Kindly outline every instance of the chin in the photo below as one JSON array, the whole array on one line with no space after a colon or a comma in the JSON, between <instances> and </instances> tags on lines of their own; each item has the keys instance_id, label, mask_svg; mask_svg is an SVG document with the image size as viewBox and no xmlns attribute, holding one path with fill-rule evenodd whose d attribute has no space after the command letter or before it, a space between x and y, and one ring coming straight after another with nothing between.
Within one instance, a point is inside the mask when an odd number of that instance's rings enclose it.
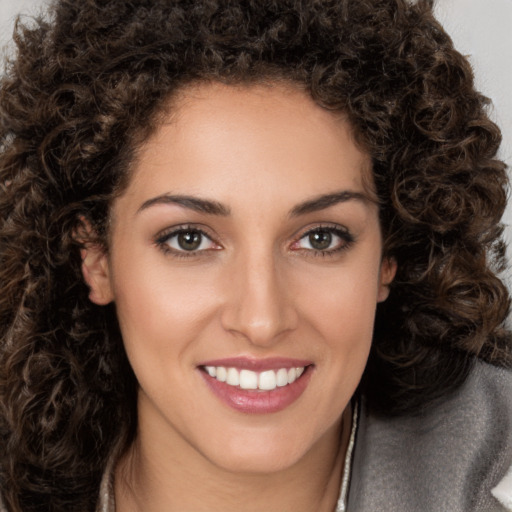
<instances>
[{"instance_id":1,"label":"chin","mask_svg":"<svg viewBox=\"0 0 512 512\"><path fill-rule=\"evenodd\" d=\"M263 451L248 451L232 453L233 452L225 452L214 460L211 460L216 466L225 471L238 474L266 474L277 473L288 469L296 464L300 458L300 455L293 456L289 453L283 454L281 450L277 451L272 451L267 449Z\"/></svg>"},{"instance_id":2,"label":"chin","mask_svg":"<svg viewBox=\"0 0 512 512\"><path fill-rule=\"evenodd\" d=\"M238 436L234 435L226 442L225 440L211 450L203 454L216 466L226 471L239 474L243 473L250 474L265 474L281 472L292 467L305 457L315 440L301 439L300 433L294 433L289 431L273 433L266 432L258 436L253 431L248 435Z\"/></svg>"}]
</instances>

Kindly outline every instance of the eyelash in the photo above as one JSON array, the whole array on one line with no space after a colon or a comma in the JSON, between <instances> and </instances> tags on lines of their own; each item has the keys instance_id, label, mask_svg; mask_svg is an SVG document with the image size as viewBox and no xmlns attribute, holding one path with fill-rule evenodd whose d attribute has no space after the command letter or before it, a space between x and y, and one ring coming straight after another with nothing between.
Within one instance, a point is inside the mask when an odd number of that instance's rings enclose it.
<instances>
[{"instance_id":1,"label":"eyelash","mask_svg":"<svg viewBox=\"0 0 512 512\"><path fill-rule=\"evenodd\" d=\"M323 232L333 235L339 238L341 242L339 246L333 249L304 249L298 248L297 251L305 251L314 257L333 257L349 249L355 241L355 237L345 228L342 228L338 226L324 225L319 225L302 233L292 245L298 244L302 240L316 233Z\"/></svg>"},{"instance_id":2,"label":"eyelash","mask_svg":"<svg viewBox=\"0 0 512 512\"><path fill-rule=\"evenodd\" d=\"M188 225L183 225L161 232L155 239L155 244L166 254L171 254L177 258L188 258L200 256L209 251L218 250L222 248L206 231L196 226ZM355 241L354 237L347 229L336 226L320 225L306 231L301 234L291 245L292 247L313 234L323 232L338 237L342 242L340 246L333 249L321 249L297 248L292 250L305 252L314 257L331 257L349 249ZM207 249L193 250L188 251L184 249L181 250L170 247L169 243L173 238L185 233L198 234L207 239L219 247ZM202 244L204 240L200 242Z\"/></svg>"},{"instance_id":3,"label":"eyelash","mask_svg":"<svg viewBox=\"0 0 512 512\"><path fill-rule=\"evenodd\" d=\"M165 254L171 254L177 258L187 258L201 256L204 252L212 250L218 250L217 248L196 250L180 250L170 247L169 243L173 238L185 233L199 234L203 237L211 241L212 244L219 245L208 233L202 229L196 226L186 225L182 225L165 231L156 236L155 243Z\"/></svg>"}]
</instances>

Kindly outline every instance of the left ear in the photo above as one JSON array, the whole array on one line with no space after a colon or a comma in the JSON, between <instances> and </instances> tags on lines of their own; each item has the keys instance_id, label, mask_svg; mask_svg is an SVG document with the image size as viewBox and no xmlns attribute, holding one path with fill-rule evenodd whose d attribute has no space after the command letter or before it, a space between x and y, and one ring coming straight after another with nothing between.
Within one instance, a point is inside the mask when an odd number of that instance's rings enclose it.
<instances>
[{"instance_id":1,"label":"left ear","mask_svg":"<svg viewBox=\"0 0 512 512\"><path fill-rule=\"evenodd\" d=\"M108 261L108 257L104 249L97 244L90 244L86 243L85 248L81 249L82 265L82 271L84 279L90 289L89 298L92 302L98 305L106 305L113 301L114 297L110 280L110 274Z\"/></svg>"},{"instance_id":2,"label":"left ear","mask_svg":"<svg viewBox=\"0 0 512 512\"><path fill-rule=\"evenodd\" d=\"M106 249L97 240L90 222L84 216L80 216L76 227L73 233L73 238L81 245L80 254L82 262L81 268L83 277L85 282L89 288L89 300L98 305L104 305L108 304L114 300L114 296L110 278L110 272L108 255Z\"/></svg>"},{"instance_id":3,"label":"left ear","mask_svg":"<svg viewBox=\"0 0 512 512\"><path fill-rule=\"evenodd\" d=\"M397 268L397 264L395 259L391 257L382 259L379 277L379 286L377 298L377 302L384 302L388 297L390 292L389 287L395 276Z\"/></svg>"}]
</instances>

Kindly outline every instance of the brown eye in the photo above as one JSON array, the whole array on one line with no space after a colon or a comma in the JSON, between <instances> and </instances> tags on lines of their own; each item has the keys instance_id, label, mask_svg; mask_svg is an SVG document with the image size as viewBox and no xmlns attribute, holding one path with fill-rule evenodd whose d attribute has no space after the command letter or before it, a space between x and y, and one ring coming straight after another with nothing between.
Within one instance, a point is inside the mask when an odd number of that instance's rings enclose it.
<instances>
[{"instance_id":1,"label":"brown eye","mask_svg":"<svg viewBox=\"0 0 512 512\"><path fill-rule=\"evenodd\" d=\"M333 226L334 227L318 227L310 230L303 234L301 238L292 245L292 249L297 250L305 250L309 251L314 255L321 255L334 254L344 249L348 249L354 241L354 238L348 230Z\"/></svg>"},{"instance_id":2,"label":"brown eye","mask_svg":"<svg viewBox=\"0 0 512 512\"><path fill-rule=\"evenodd\" d=\"M156 239L156 243L165 251L170 250L175 253L180 253L184 256L187 252L191 255L205 251L212 250L217 250L222 248L217 244L205 233L201 230L187 227L182 227L163 234Z\"/></svg>"},{"instance_id":3,"label":"brown eye","mask_svg":"<svg viewBox=\"0 0 512 512\"><path fill-rule=\"evenodd\" d=\"M332 242L333 236L329 231L323 230L318 230L313 232L308 235L309 243L312 248L316 250L326 250L330 248Z\"/></svg>"},{"instance_id":4,"label":"brown eye","mask_svg":"<svg viewBox=\"0 0 512 512\"><path fill-rule=\"evenodd\" d=\"M183 232L177 235L176 241L180 249L187 251L193 251L198 249L201 245L203 236L200 232L194 231L189 231Z\"/></svg>"}]
</instances>

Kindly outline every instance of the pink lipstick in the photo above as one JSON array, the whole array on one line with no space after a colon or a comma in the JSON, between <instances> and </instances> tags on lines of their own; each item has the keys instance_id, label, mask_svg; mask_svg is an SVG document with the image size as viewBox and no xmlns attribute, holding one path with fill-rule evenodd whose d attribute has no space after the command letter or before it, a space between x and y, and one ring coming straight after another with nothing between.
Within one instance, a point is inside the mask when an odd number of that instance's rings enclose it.
<instances>
[{"instance_id":1,"label":"pink lipstick","mask_svg":"<svg viewBox=\"0 0 512 512\"><path fill-rule=\"evenodd\" d=\"M241 412L265 414L281 411L297 400L302 395L308 384L314 367L311 361L285 358L258 359L243 357L207 361L198 366L202 376L211 391L223 402L230 407Z\"/></svg>"}]
</instances>

